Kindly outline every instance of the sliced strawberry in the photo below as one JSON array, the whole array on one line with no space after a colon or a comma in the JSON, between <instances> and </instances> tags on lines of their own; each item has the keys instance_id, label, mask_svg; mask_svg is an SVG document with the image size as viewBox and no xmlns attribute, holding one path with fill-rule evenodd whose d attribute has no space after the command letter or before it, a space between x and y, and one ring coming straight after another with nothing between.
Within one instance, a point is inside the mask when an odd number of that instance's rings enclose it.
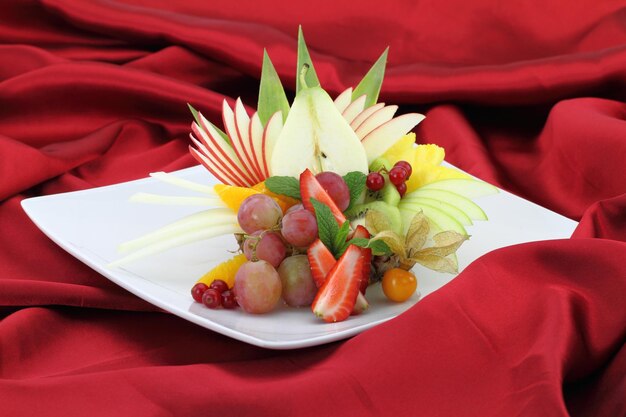
<instances>
[{"instance_id":1,"label":"sliced strawberry","mask_svg":"<svg viewBox=\"0 0 626 417\"><path fill-rule=\"evenodd\" d=\"M312 275L316 285L319 289L322 286L329 272L336 263L336 261L333 255L320 239L318 239L312 244L311 244L307 250L307 255L311 269Z\"/></svg>"},{"instance_id":2,"label":"sliced strawberry","mask_svg":"<svg viewBox=\"0 0 626 417\"><path fill-rule=\"evenodd\" d=\"M335 322L345 320L351 313L354 309L359 290L363 266L363 258L360 248L351 244L346 251L336 263L331 270L315 298L312 305L312 309L315 314L327 322Z\"/></svg>"},{"instance_id":3,"label":"sliced strawberry","mask_svg":"<svg viewBox=\"0 0 626 417\"><path fill-rule=\"evenodd\" d=\"M309 169L306 169L300 176L300 190L303 206L312 213L315 213L314 208L311 202L311 198L314 198L322 203L326 204L330 209L340 226L347 220L346 218L329 195L324 189Z\"/></svg>"},{"instance_id":4,"label":"sliced strawberry","mask_svg":"<svg viewBox=\"0 0 626 417\"><path fill-rule=\"evenodd\" d=\"M307 250L307 255L310 265L313 278L315 283L318 288L322 287L323 283L337 261L321 240L317 239ZM369 304L361 291L358 295L354 309L352 314L359 314L369 308ZM369 281L369 264L367 267L367 278ZM360 287L362 288L363 284L361 283Z\"/></svg>"},{"instance_id":5,"label":"sliced strawberry","mask_svg":"<svg viewBox=\"0 0 626 417\"><path fill-rule=\"evenodd\" d=\"M371 266L372 254L372 250L368 248L361 248L364 260L363 265L363 273L361 282L360 291L364 295L369 285L369 281ZM363 225L358 225L353 234L352 238L364 238L369 239L371 236L367 229Z\"/></svg>"}]
</instances>

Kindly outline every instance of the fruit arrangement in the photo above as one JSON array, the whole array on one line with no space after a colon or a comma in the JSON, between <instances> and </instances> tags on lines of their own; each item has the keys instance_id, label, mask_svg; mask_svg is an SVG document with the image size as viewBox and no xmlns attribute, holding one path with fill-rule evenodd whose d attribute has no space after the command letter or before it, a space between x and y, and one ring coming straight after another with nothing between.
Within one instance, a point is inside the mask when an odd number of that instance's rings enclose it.
<instances>
[{"instance_id":1,"label":"fruit arrangement","mask_svg":"<svg viewBox=\"0 0 626 417\"><path fill-rule=\"evenodd\" d=\"M298 72L295 97L291 105L269 57L264 54L257 111L250 115L239 98L232 109L225 99L222 111L224 132L190 106L195 121L191 125L191 154L221 183L213 187L184 180L165 173L152 174L155 178L201 193L203 197L173 197L141 193L132 197L133 201L203 205L211 207L119 246L127 255L112 264L119 265L183 244L227 234L235 236L238 254L207 272L191 289L193 299L212 309L241 308L245 313L261 314L270 312L281 303L294 307L310 307L314 314L327 322L342 321L369 308L366 296L368 286L381 282L383 292L393 302L404 302L416 292L417 280L411 269L417 263L440 272L455 273L459 269L455 251L469 238L466 228L476 220L487 220L485 213L472 199L496 192L496 188L460 171L441 165L446 152L436 145L415 145L415 134L409 132L425 118L422 114L410 113L394 117L399 106L376 103L384 75L386 50L355 89L349 88L334 99L320 86L301 31L298 44Z\"/></svg>"}]
</instances>

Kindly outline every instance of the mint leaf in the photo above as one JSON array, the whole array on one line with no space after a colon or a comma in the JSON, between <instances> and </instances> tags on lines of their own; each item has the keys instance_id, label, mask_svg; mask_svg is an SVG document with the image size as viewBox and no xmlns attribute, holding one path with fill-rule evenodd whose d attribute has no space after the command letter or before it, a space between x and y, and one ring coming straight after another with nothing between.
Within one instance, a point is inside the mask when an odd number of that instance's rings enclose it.
<instances>
[{"instance_id":1,"label":"mint leaf","mask_svg":"<svg viewBox=\"0 0 626 417\"><path fill-rule=\"evenodd\" d=\"M265 181L265 185L267 189L276 194L284 195L296 199L301 200L300 191L300 186L299 182L296 178L288 176L274 176L266 179Z\"/></svg>"},{"instance_id":2,"label":"mint leaf","mask_svg":"<svg viewBox=\"0 0 626 417\"><path fill-rule=\"evenodd\" d=\"M335 237L339 232L339 226L329 207L323 203L311 197L311 202L314 208L318 229L318 234L320 239L329 250L334 254L333 250Z\"/></svg>"},{"instance_id":3,"label":"mint leaf","mask_svg":"<svg viewBox=\"0 0 626 417\"><path fill-rule=\"evenodd\" d=\"M385 69L388 51L388 48L387 48L353 91L352 96L353 101L363 95L366 94L365 109L376 103L378 98L384 76Z\"/></svg>"},{"instance_id":4,"label":"mint leaf","mask_svg":"<svg viewBox=\"0 0 626 417\"><path fill-rule=\"evenodd\" d=\"M347 185L349 189L350 193L350 203L348 207L345 211L350 210L358 201L365 188L366 184L366 180L367 176L363 173L359 171L352 171L343 176L343 178Z\"/></svg>"},{"instance_id":5,"label":"mint leaf","mask_svg":"<svg viewBox=\"0 0 626 417\"><path fill-rule=\"evenodd\" d=\"M263 126L265 126L270 117L278 111L282 112L283 121L286 120L290 107L283 87L279 77L266 51L264 51L257 110L260 120Z\"/></svg>"},{"instance_id":6,"label":"mint leaf","mask_svg":"<svg viewBox=\"0 0 626 417\"><path fill-rule=\"evenodd\" d=\"M349 245L347 242L347 238L350 231L350 226L349 221L345 221L341 226L338 231L333 240L333 247L331 250L337 259L343 254Z\"/></svg>"}]
</instances>

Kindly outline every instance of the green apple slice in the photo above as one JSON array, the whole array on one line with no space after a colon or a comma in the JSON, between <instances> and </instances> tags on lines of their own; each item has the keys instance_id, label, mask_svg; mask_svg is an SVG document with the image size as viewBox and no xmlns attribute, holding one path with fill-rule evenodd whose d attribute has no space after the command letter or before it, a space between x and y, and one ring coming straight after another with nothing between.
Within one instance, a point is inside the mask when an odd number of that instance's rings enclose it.
<instances>
[{"instance_id":1,"label":"green apple slice","mask_svg":"<svg viewBox=\"0 0 626 417\"><path fill-rule=\"evenodd\" d=\"M467 232L463 225L446 213L435 207L421 202L419 205L413 205L410 207L401 207L400 210L402 216L403 226L406 231L415 214L421 210L424 214L427 217L440 229L446 231L451 230L467 236Z\"/></svg>"},{"instance_id":2,"label":"green apple slice","mask_svg":"<svg viewBox=\"0 0 626 417\"><path fill-rule=\"evenodd\" d=\"M433 189L449 191L460 195L468 199L472 199L488 195L495 194L499 192L498 188L490 184L480 180L471 178L465 178L461 179L446 179L430 183L420 187L420 190L427 189Z\"/></svg>"},{"instance_id":3,"label":"green apple slice","mask_svg":"<svg viewBox=\"0 0 626 417\"><path fill-rule=\"evenodd\" d=\"M414 198L410 201L404 201L402 206L409 208L414 207L418 209L424 204L434 207L449 215L461 224L465 226L468 226L473 224L469 216L464 212L458 208L450 204L443 201L429 198Z\"/></svg>"},{"instance_id":4,"label":"green apple slice","mask_svg":"<svg viewBox=\"0 0 626 417\"><path fill-rule=\"evenodd\" d=\"M321 87L312 87L303 89L297 94L283 128L276 142L271 156L270 173L275 176L292 176L297 178L307 167L315 174L325 171L333 171L342 176L353 171L368 172L368 161L363 145L350 126L339 111L328 94Z\"/></svg>"},{"instance_id":5,"label":"green apple slice","mask_svg":"<svg viewBox=\"0 0 626 417\"><path fill-rule=\"evenodd\" d=\"M447 203L461 210L472 220L487 220L487 217L484 211L476 204L467 198L453 192L444 190L420 188L415 191L406 194L403 198L400 204L410 203L412 200L423 198L433 199Z\"/></svg>"}]
</instances>

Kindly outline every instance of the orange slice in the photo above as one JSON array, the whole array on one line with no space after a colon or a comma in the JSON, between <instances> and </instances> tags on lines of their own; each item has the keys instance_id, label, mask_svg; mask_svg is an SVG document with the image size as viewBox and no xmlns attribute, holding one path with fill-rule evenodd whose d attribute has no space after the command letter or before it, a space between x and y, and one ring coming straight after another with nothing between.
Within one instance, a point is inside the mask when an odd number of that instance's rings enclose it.
<instances>
[{"instance_id":1,"label":"orange slice","mask_svg":"<svg viewBox=\"0 0 626 417\"><path fill-rule=\"evenodd\" d=\"M260 192L252 188L233 186L222 184L215 184L214 189L220 199L230 208L236 213L238 212L239 208L244 200L248 197L255 194Z\"/></svg>"},{"instance_id":2,"label":"orange slice","mask_svg":"<svg viewBox=\"0 0 626 417\"><path fill-rule=\"evenodd\" d=\"M244 254L239 254L226 261L219 264L201 277L197 282L205 283L206 285L210 285L215 279L220 279L226 282L231 289L234 284L235 276L238 270L247 260Z\"/></svg>"}]
</instances>

